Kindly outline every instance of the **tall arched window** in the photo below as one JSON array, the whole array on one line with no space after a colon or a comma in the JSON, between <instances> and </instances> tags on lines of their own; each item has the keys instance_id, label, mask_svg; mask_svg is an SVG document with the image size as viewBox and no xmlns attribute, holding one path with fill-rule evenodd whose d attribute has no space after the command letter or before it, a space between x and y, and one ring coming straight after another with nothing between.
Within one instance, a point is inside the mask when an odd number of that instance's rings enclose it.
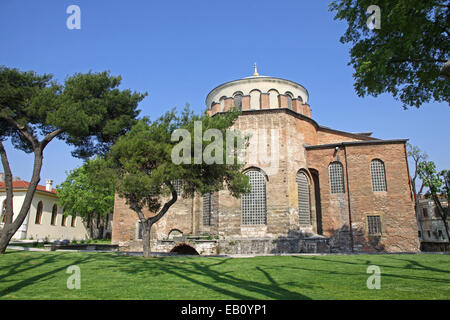
<instances>
[{"instance_id":1,"label":"tall arched window","mask_svg":"<svg viewBox=\"0 0 450 320\"><path fill-rule=\"evenodd\" d=\"M203 225L206 226L210 226L211 224L211 193L208 193L203 196Z\"/></svg>"},{"instance_id":2,"label":"tall arched window","mask_svg":"<svg viewBox=\"0 0 450 320\"><path fill-rule=\"evenodd\" d=\"M344 193L345 191L344 184L343 167L341 163L337 161L335 162L330 163L329 168L329 181L331 193Z\"/></svg>"},{"instance_id":3,"label":"tall arched window","mask_svg":"<svg viewBox=\"0 0 450 320\"><path fill-rule=\"evenodd\" d=\"M1 220L0 218L1 223L6 223L6 200L4 200L2 204L1 213Z\"/></svg>"},{"instance_id":4,"label":"tall arched window","mask_svg":"<svg viewBox=\"0 0 450 320\"><path fill-rule=\"evenodd\" d=\"M385 167L383 161L379 159L376 159L372 160L370 165L372 182L372 187L373 191L387 191L386 179L385 174Z\"/></svg>"},{"instance_id":5,"label":"tall arched window","mask_svg":"<svg viewBox=\"0 0 450 320\"><path fill-rule=\"evenodd\" d=\"M65 227L67 224L67 216L65 215L63 215L62 219L61 226Z\"/></svg>"},{"instance_id":6,"label":"tall arched window","mask_svg":"<svg viewBox=\"0 0 450 320\"><path fill-rule=\"evenodd\" d=\"M71 221L71 227L75 227L76 225L76 216L72 216Z\"/></svg>"},{"instance_id":7,"label":"tall arched window","mask_svg":"<svg viewBox=\"0 0 450 320\"><path fill-rule=\"evenodd\" d=\"M39 201L37 208L37 210L35 220L35 224L41 224L42 222L43 206L43 205L42 201Z\"/></svg>"},{"instance_id":8,"label":"tall arched window","mask_svg":"<svg viewBox=\"0 0 450 320\"><path fill-rule=\"evenodd\" d=\"M298 185L298 197L299 223L302 225L308 225L311 223L310 216L310 184L309 180L307 176L304 172L300 171L297 174L296 181Z\"/></svg>"},{"instance_id":9,"label":"tall arched window","mask_svg":"<svg viewBox=\"0 0 450 320\"><path fill-rule=\"evenodd\" d=\"M256 169L252 169L244 173L250 177L251 192L242 196L242 225L257 225L266 224L267 209L266 208L266 179L264 174L260 171Z\"/></svg>"},{"instance_id":10,"label":"tall arched window","mask_svg":"<svg viewBox=\"0 0 450 320\"><path fill-rule=\"evenodd\" d=\"M57 213L57 206L55 203L52 209L51 224L52 225L56 225Z\"/></svg>"},{"instance_id":11,"label":"tall arched window","mask_svg":"<svg viewBox=\"0 0 450 320\"><path fill-rule=\"evenodd\" d=\"M234 107L238 108L240 111L242 108L242 96L243 96L242 92L238 92L234 94L233 99Z\"/></svg>"}]
</instances>

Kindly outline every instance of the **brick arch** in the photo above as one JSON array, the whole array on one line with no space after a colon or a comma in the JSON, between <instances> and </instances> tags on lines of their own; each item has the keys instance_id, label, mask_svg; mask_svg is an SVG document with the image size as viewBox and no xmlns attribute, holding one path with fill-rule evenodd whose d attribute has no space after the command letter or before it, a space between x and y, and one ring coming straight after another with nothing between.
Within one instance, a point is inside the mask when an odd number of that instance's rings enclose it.
<instances>
[{"instance_id":1,"label":"brick arch","mask_svg":"<svg viewBox=\"0 0 450 320\"><path fill-rule=\"evenodd\" d=\"M183 242L176 245L170 250L170 253L184 254L187 255L199 255L199 254L195 248L189 244Z\"/></svg>"}]
</instances>

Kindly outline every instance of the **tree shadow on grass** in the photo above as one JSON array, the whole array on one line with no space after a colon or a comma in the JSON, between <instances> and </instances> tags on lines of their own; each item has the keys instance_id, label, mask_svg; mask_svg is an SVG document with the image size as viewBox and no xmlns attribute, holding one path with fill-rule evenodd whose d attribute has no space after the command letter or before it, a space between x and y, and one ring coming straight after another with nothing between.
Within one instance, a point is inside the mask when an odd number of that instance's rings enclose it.
<instances>
[{"instance_id":1,"label":"tree shadow on grass","mask_svg":"<svg viewBox=\"0 0 450 320\"><path fill-rule=\"evenodd\" d=\"M53 254L40 254L38 255L32 254L26 258L19 261L13 264L5 266L2 266L2 270L7 270L5 274L0 275L0 281L3 283L14 282L14 284L5 288L0 290L0 297L17 291L28 286L54 277L55 273L65 270L70 266L85 263L93 258L89 256L84 256L76 260L70 259L71 261L67 264L57 268L50 268L50 270L38 274L24 279L20 281L10 280L4 280L9 277L18 275L34 269L36 270L40 267L47 265L50 265L59 261L63 258L66 258L64 253ZM28 267L21 268L19 267L29 265Z\"/></svg>"},{"instance_id":2,"label":"tree shadow on grass","mask_svg":"<svg viewBox=\"0 0 450 320\"><path fill-rule=\"evenodd\" d=\"M244 300L255 299L272 299L295 300L305 300L310 298L302 294L285 289L275 280L269 272L260 266L254 268L255 272L262 273L268 283L257 281L252 281L248 279L238 277L239 270L221 271L213 269L228 263L231 259L222 259L216 263L209 263L208 259L204 262L196 261L196 258L188 258L188 262L184 263L168 258L160 258L156 262L154 259L146 260L140 260L135 270L126 269L120 271L135 274L140 274L150 281L152 276L164 274L170 274L194 284L227 296L228 298ZM120 259L121 264L130 262L130 260L124 260ZM159 270L154 269L155 264L158 266ZM197 297L200 299L207 299L207 297Z\"/></svg>"},{"instance_id":3,"label":"tree shadow on grass","mask_svg":"<svg viewBox=\"0 0 450 320\"><path fill-rule=\"evenodd\" d=\"M439 269L425 266L413 260L397 259L391 256L382 256L392 259L401 261L410 262L410 264L404 267L399 266L385 265L380 264L377 262L372 262L368 260L364 263L358 263L345 261L325 259L322 257L310 257L292 256L292 258L297 259L309 260L333 263L340 263L354 265L363 267L360 272L343 272L334 270L313 268L307 268L303 266L283 266L286 268L314 272L318 272L324 274L329 274L351 276L359 276L366 273L366 270L369 265L376 265L382 268L388 268L404 270L409 270L424 271L424 270L436 272L447 276L447 279L437 278L429 276L424 276L401 274L403 275L388 273L382 269L382 273L383 277L389 277L410 280L431 281L445 283L450 283L450 279L448 277L449 271ZM416 267L420 265L420 269Z\"/></svg>"}]
</instances>

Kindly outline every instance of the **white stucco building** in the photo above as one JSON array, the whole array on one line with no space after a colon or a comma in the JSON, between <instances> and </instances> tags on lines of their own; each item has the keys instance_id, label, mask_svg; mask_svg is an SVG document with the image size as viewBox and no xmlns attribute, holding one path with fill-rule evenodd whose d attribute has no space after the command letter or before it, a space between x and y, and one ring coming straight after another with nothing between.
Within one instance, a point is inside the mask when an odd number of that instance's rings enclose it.
<instances>
[{"instance_id":1,"label":"white stucco building","mask_svg":"<svg viewBox=\"0 0 450 320\"><path fill-rule=\"evenodd\" d=\"M53 180L46 180L46 186L38 185L28 214L22 225L14 235L13 239L54 240L61 240L65 239L72 240L80 240L88 238L88 233L80 217L64 216L63 209L57 203L58 199L56 191L52 186ZM14 220L19 212L24 200L29 184L27 181L17 180L13 182L13 204ZM0 180L0 204L1 208L0 223L0 230L6 221L5 213L6 197L5 183Z\"/></svg>"}]
</instances>

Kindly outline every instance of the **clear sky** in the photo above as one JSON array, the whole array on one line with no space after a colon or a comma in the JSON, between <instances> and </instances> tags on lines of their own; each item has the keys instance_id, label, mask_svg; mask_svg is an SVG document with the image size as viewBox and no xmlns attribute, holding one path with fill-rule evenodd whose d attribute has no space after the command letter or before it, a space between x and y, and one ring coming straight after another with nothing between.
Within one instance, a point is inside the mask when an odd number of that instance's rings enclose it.
<instances>
[{"instance_id":1,"label":"clear sky","mask_svg":"<svg viewBox=\"0 0 450 320\"><path fill-rule=\"evenodd\" d=\"M73 73L110 70L111 74L123 76L122 87L150 94L140 104L141 114L155 118L175 106L182 108L187 102L197 112L205 108L205 99L208 92L221 83L249 76L253 73L253 63L257 61L259 74L294 80L303 85L309 92L313 118L321 125L348 132L374 132L373 136L385 139L408 138L410 142L428 153L430 160L434 160L441 169L450 167L449 125L450 109L447 104L426 104L419 109L403 110L400 102L387 95L359 98L353 89L352 67L348 66L350 48L338 42L347 24L333 20L333 13L328 11L329 0L302 0L288 1L244 0L210 1L90 0L79 1L53 0L0 0L0 65L51 74L60 82ZM58 141L53 141L46 149L40 184L52 177L57 185L64 180L68 171L82 164L81 160L71 157L70 148ZM7 149L14 175L30 180L33 157L14 150L9 143ZM70 30L66 27L67 7L74 4L81 8L81 30Z\"/></svg>"}]
</instances>

